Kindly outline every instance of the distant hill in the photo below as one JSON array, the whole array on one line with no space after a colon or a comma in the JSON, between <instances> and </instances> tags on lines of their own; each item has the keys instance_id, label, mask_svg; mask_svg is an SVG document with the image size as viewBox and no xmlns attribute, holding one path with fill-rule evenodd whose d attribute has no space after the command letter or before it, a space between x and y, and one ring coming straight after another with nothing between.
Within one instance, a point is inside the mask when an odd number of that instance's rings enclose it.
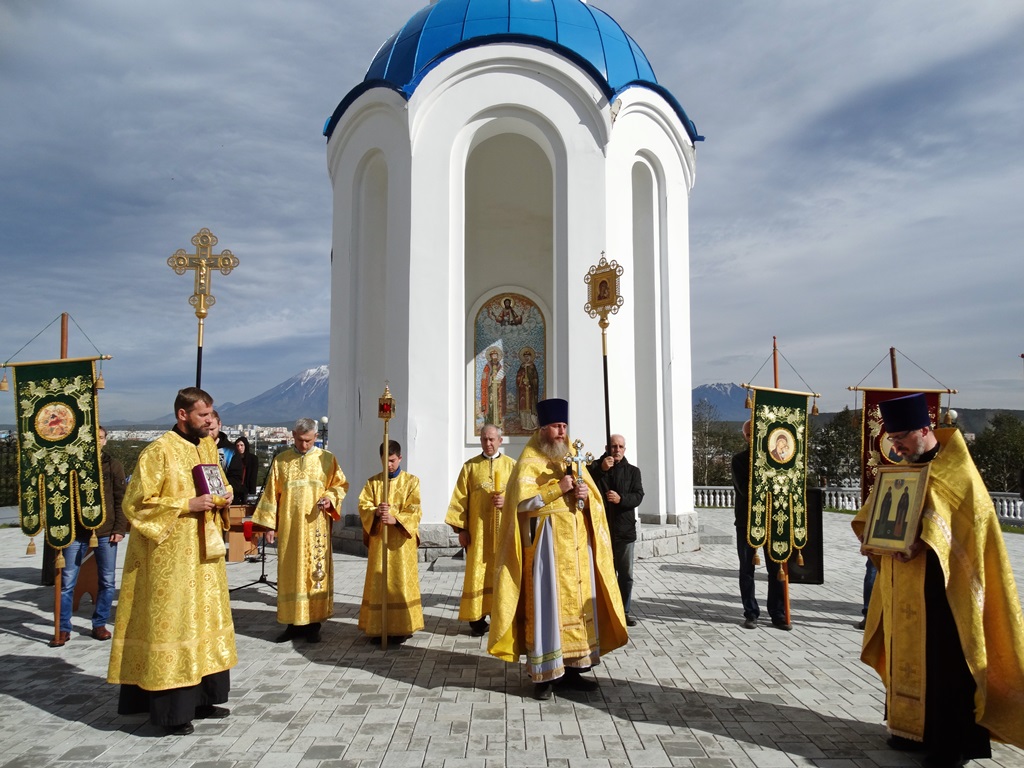
<instances>
[{"instance_id":1,"label":"distant hill","mask_svg":"<svg viewBox=\"0 0 1024 768\"><path fill-rule=\"evenodd\" d=\"M215 405L223 424L257 424L263 426L291 426L296 419L303 417L318 418L328 414L328 395L329 365L322 365L302 372L280 384L240 404L228 403ZM172 414L167 414L149 423L172 425L175 420Z\"/></svg>"},{"instance_id":2,"label":"distant hill","mask_svg":"<svg viewBox=\"0 0 1024 768\"><path fill-rule=\"evenodd\" d=\"M729 422L741 422L749 418L749 410L744 407L747 390L737 385L729 383L716 383L697 387L692 390L692 404L696 406L703 399L716 408L719 420ZM958 415L957 422L964 433L977 434L983 431L996 413L1009 413L1024 422L1024 411L1004 409L971 409L953 407ZM836 413L823 413L813 419L815 424L827 423ZM945 404L941 413L945 414Z\"/></svg>"},{"instance_id":3,"label":"distant hill","mask_svg":"<svg viewBox=\"0 0 1024 768\"><path fill-rule=\"evenodd\" d=\"M257 424L268 426L279 424L291 425L299 417L318 418L328 414L328 395L329 365L322 365L302 372L262 394L236 405L217 406L223 424Z\"/></svg>"},{"instance_id":4,"label":"distant hill","mask_svg":"<svg viewBox=\"0 0 1024 768\"><path fill-rule=\"evenodd\" d=\"M328 392L329 366L322 365L304 371L269 390L240 404L217 404L218 410L225 424L259 424L264 426L291 425L295 419L304 416L316 418L328 414ZM695 407L703 399L716 409L718 419L725 422L741 422L749 418L749 411L744 406L747 390L733 383L716 383L699 386L692 390L692 403ZM1024 421L1024 411L999 409L971 409L957 408L959 424L965 433L980 433L996 413L1007 412ZM171 413L147 423L150 427L155 424L170 426L175 422ZM813 419L818 425L832 418L835 413L823 413ZM127 422L110 421L109 425L123 428Z\"/></svg>"},{"instance_id":5,"label":"distant hill","mask_svg":"<svg viewBox=\"0 0 1024 768\"><path fill-rule=\"evenodd\" d=\"M735 384L729 383L714 383L693 388L691 402L694 407L703 400L715 407L720 421L745 421L749 416L749 410L744 407L747 393L746 389Z\"/></svg>"}]
</instances>

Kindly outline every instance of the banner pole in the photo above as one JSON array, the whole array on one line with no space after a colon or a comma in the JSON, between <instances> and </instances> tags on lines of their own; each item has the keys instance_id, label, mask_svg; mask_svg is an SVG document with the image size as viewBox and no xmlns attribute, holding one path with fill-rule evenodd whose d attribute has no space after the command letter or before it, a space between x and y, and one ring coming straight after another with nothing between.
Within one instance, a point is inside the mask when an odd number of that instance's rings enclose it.
<instances>
[{"instance_id":1,"label":"banner pole","mask_svg":"<svg viewBox=\"0 0 1024 768\"><path fill-rule=\"evenodd\" d=\"M779 577L782 582L785 613L785 621L787 625L791 624L791 611L789 585L788 560L782 563L779 572ZM777 390L780 385L779 380L778 357L777 337L773 335L773 350L772 354L773 358L774 385ZM770 558L770 553L765 555Z\"/></svg>"}]
</instances>

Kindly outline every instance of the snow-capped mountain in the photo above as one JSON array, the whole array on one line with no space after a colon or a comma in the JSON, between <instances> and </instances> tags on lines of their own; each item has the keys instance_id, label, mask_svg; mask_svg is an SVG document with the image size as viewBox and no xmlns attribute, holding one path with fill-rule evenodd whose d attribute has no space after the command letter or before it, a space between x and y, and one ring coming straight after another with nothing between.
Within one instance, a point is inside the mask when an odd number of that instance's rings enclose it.
<instances>
[{"instance_id":1,"label":"snow-capped mountain","mask_svg":"<svg viewBox=\"0 0 1024 768\"><path fill-rule=\"evenodd\" d=\"M328 414L328 393L329 365L321 365L302 372L265 392L239 404L217 408L224 424L258 424L267 425L292 422L296 419L305 416L317 418Z\"/></svg>"},{"instance_id":2,"label":"snow-capped mountain","mask_svg":"<svg viewBox=\"0 0 1024 768\"><path fill-rule=\"evenodd\" d=\"M716 383L698 386L692 390L692 403L695 407L703 399L716 408L719 420L726 421L742 421L749 418L750 412L744 406L747 393L746 389L735 384L729 383Z\"/></svg>"}]
</instances>

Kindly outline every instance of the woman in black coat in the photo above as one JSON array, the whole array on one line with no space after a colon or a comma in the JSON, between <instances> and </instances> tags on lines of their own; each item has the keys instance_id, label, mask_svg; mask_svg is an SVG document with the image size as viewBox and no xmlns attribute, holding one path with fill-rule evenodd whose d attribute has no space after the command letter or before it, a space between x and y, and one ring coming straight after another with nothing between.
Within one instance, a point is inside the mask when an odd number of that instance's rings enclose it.
<instances>
[{"instance_id":1,"label":"woman in black coat","mask_svg":"<svg viewBox=\"0 0 1024 768\"><path fill-rule=\"evenodd\" d=\"M237 503L245 503L247 498L255 494L257 487L258 459L251 450L247 439L244 435L237 438L235 442L236 451L227 468L226 473L227 479L232 488Z\"/></svg>"}]
</instances>

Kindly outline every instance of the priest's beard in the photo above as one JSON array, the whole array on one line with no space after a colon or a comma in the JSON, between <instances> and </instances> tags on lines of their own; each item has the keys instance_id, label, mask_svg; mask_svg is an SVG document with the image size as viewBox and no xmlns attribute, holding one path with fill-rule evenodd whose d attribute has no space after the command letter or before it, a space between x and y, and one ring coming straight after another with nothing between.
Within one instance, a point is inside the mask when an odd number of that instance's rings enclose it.
<instances>
[{"instance_id":1,"label":"priest's beard","mask_svg":"<svg viewBox=\"0 0 1024 768\"><path fill-rule=\"evenodd\" d=\"M557 440L548 442L542 438L540 448L541 452L548 458L557 462L562 462L569 451L569 446L565 440Z\"/></svg>"},{"instance_id":2,"label":"priest's beard","mask_svg":"<svg viewBox=\"0 0 1024 768\"><path fill-rule=\"evenodd\" d=\"M205 427L193 425L190 421L186 420L184 425L183 432L186 436L192 439L198 440L209 435L209 430Z\"/></svg>"}]
</instances>

